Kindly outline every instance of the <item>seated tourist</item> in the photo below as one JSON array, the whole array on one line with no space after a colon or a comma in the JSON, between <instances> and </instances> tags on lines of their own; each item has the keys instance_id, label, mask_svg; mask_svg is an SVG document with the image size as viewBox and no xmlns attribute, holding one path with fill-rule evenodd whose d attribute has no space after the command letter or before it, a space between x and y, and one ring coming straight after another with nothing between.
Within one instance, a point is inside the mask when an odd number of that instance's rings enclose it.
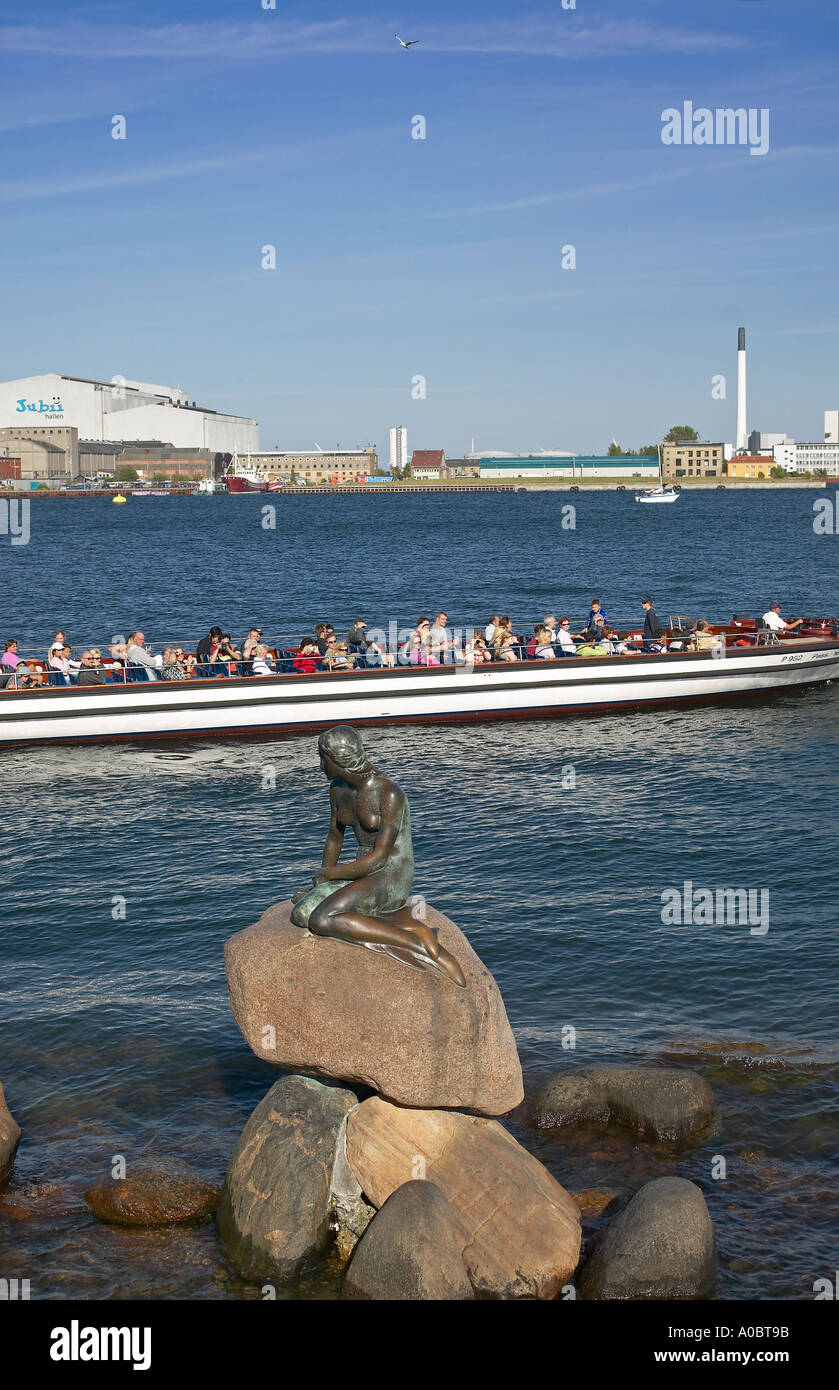
<instances>
[{"instance_id":1,"label":"seated tourist","mask_svg":"<svg viewBox=\"0 0 839 1390\"><path fill-rule=\"evenodd\" d=\"M606 647L609 654L614 655L623 655L628 650L625 643L616 630L609 626L607 626L602 629L599 640L602 645Z\"/></svg>"},{"instance_id":2,"label":"seated tourist","mask_svg":"<svg viewBox=\"0 0 839 1390\"><path fill-rule=\"evenodd\" d=\"M518 638L511 632L506 632L497 647L496 652L496 660L511 663L517 662L520 658L516 649L518 645Z\"/></svg>"},{"instance_id":3,"label":"seated tourist","mask_svg":"<svg viewBox=\"0 0 839 1390\"><path fill-rule=\"evenodd\" d=\"M607 648L601 643L599 631L595 626L586 630L582 644L576 648L576 654L578 658L596 657L609 655Z\"/></svg>"},{"instance_id":4,"label":"seated tourist","mask_svg":"<svg viewBox=\"0 0 839 1390\"><path fill-rule=\"evenodd\" d=\"M395 664L395 658L382 643L369 638L364 655L367 667L381 667L392 668Z\"/></svg>"},{"instance_id":5,"label":"seated tourist","mask_svg":"<svg viewBox=\"0 0 839 1390\"><path fill-rule=\"evenodd\" d=\"M253 675L263 677L277 674L277 668L276 663L266 644L259 643L256 650L256 655L253 664Z\"/></svg>"},{"instance_id":6,"label":"seated tourist","mask_svg":"<svg viewBox=\"0 0 839 1390\"><path fill-rule=\"evenodd\" d=\"M18 654L18 643L16 639L7 639L4 644L4 650L2 658L2 666L10 670L14 670L17 667L19 659Z\"/></svg>"},{"instance_id":7,"label":"seated tourist","mask_svg":"<svg viewBox=\"0 0 839 1390\"><path fill-rule=\"evenodd\" d=\"M162 664L160 668L160 679L164 681L177 681L184 678L184 673L176 655L176 648L171 644L164 647L162 655Z\"/></svg>"},{"instance_id":8,"label":"seated tourist","mask_svg":"<svg viewBox=\"0 0 839 1390\"><path fill-rule=\"evenodd\" d=\"M408 664L413 665L423 666L432 665L439 665L439 661L430 649L430 622L428 618L420 617L414 630L409 637L406 649Z\"/></svg>"},{"instance_id":9,"label":"seated tourist","mask_svg":"<svg viewBox=\"0 0 839 1390\"><path fill-rule=\"evenodd\" d=\"M31 671L29 667L25 662L20 661L14 671L10 672L12 678L13 686L18 689L27 689L39 687L43 682L43 678Z\"/></svg>"},{"instance_id":10,"label":"seated tourist","mask_svg":"<svg viewBox=\"0 0 839 1390\"><path fill-rule=\"evenodd\" d=\"M776 634L792 631L803 623L805 619L801 618L794 621L787 621L782 618L780 612L781 605L777 602L772 602L768 610L762 615L762 624Z\"/></svg>"},{"instance_id":11,"label":"seated tourist","mask_svg":"<svg viewBox=\"0 0 839 1390\"><path fill-rule=\"evenodd\" d=\"M354 621L353 625L347 635L347 643L352 648L356 648L365 653L369 645L366 633L367 624L363 618L357 617Z\"/></svg>"},{"instance_id":12,"label":"seated tourist","mask_svg":"<svg viewBox=\"0 0 839 1390\"><path fill-rule=\"evenodd\" d=\"M201 639L198 644L196 650L197 655L200 661L209 661L211 652L214 646L217 648L222 635L222 629L215 624L210 630L208 634Z\"/></svg>"},{"instance_id":13,"label":"seated tourist","mask_svg":"<svg viewBox=\"0 0 839 1390\"><path fill-rule=\"evenodd\" d=\"M349 654L349 646L347 642L337 642L329 651L325 659L329 670L350 670L354 668L355 658Z\"/></svg>"},{"instance_id":14,"label":"seated tourist","mask_svg":"<svg viewBox=\"0 0 839 1390\"><path fill-rule=\"evenodd\" d=\"M484 630L484 636L486 644L491 644L494 634L495 628L498 624L500 620L498 615L494 614L490 618Z\"/></svg>"},{"instance_id":15,"label":"seated tourist","mask_svg":"<svg viewBox=\"0 0 839 1390\"><path fill-rule=\"evenodd\" d=\"M115 660L120 661L124 664L127 650L127 645L125 637L121 634L116 634L109 648L109 653Z\"/></svg>"},{"instance_id":16,"label":"seated tourist","mask_svg":"<svg viewBox=\"0 0 839 1390\"><path fill-rule=\"evenodd\" d=\"M235 663L242 660L242 653L232 645L231 635L228 633L222 635L216 656L216 660L224 663L227 667L230 675L236 674Z\"/></svg>"},{"instance_id":17,"label":"seated tourist","mask_svg":"<svg viewBox=\"0 0 839 1390\"><path fill-rule=\"evenodd\" d=\"M570 617L566 615L561 617L556 633L556 642L561 647L563 656L570 656L576 654L576 644L570 630Z\"/></svg>"},{"instance_id":18,"label":"seated tourist","mask_svg":"<svg viewBox=\"0 0 839 1390\"><path fill-rule=\"evenodd\" d=\"M79 663L71 661L71 648L65 644L61 649L53 647L48 663L51 669L58 672L63 684L70 684L78 669Z\"/></svg>"},{"instance_id":19,"label":"seated tourist","mask_svg":"<svg viewBox=\"0 0 839 1390\"><path fill-rule=\"evenodd\" d=\"M709 623L705 620L698 620L695 631L688 640L687 645L688 649L693 651L706 650L724 650L725 640L711 632Z\"/></svg>"},{"instance_id":20,"label":"seated tourist","mask_svg":"<svg viewBox=\"0 0 839 1390\"><path fill-rule=\"evenodd\" d=\"M248 630L246 638L242 644L241 651L241 658L243 662L250 663L256 655L256 648L262 636L262 629L257 627L253 627Z\"/></svg>"},{"instance_id":21,"label":"seated tourist","mask_svg":"<svg viewBox=\"0 0 839 1390\"><path fill-rule=\"evenodd\" d=\"M311 636L307 636L300 639L298 654L294 658L293 663L294 669L303 674L311 674L318 670L321 658L316 638Z\"/></svg>"},{"instance_id":22,"label":"seated tourist","mask_svg":"<svg viewBox=\"0 0 839 1390\"><path fill-rule=\"evenodd\" d=\"M330 646L334 646L337 639L335 633L334 625L330 623L318 623L315 628L315 635L319 652L324 655Z\"/></svg>"},{"instance_id":23,"label":"seated tourist","mask_svg":"<svg viewBox=\"0 0 839 1390\"><path fill-rule=\"evenodd\" d=\"M62 630L56 630L54 637L48 648L48 661L55 651L61 652L67 643L66 638L66 633Z\"/></svg>"},{"instance_id":24,"label":"seated tourist","mask_svg":"<svg viewBox=\"0 0 839 1390\"><path fill-rule=\"evenodd\" d=\"M545 626L541 626L537 628L535 636L536 642L533 654L536 659L543 659L552 660L556 658L556 651L552 639L552 635L549 629Z\"/></svg>"},{"instance_id":25,"label":"seated tourist","mask_svg":"<svg viewBox=\"0 0 839 1390\"><path fill-rule=\"evenodd\" d=\"M108 684L105 671L101 664L101 654L98 649L86 649L82 654L80 667L77 682L79 686L99 686Z\"/></svg>"},{"instance_id":26,"label":"seated tourist","mask_svg":"<svg viewBox=\"0 0 839 1390\"><path fill-rule=\"evenodd\" d=\"M156 680L158 675L157 664L145 647L145 637L142 631L137 630L129 634L126 643L126 667L142 668L146 671L147 679Z\"/></svg>"}]
</instances>

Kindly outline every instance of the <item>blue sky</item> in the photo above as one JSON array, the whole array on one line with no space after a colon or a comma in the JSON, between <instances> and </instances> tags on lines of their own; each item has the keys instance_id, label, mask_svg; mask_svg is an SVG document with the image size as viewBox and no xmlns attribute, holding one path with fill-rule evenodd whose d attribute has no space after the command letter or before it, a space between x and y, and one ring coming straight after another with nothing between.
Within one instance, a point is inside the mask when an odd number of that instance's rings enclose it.
<instances>
[{"instance_id":1,"label":"blue sky","mask_svg":"<svg viewBox=\"0 0 839 1390\"><path fill-rule=\"evenodd\" d=\"M389 424L407 424L410 448L480 448L603 451L614 436L627 448L655 440L673 423L690 423L712 440L734 438L736 328L746 324L750 354L749 427L820 439L825 408L839 406L837 275L839 116L836 63L839 16L834 0L577 0L576 7L499 3L284 3L265 11L260 0L177 0L79 5L46 1L36 6L0 5L0 50L3 54L1 379L47 371L178 384L203 405L258 417L263 447L386 445ZM664 146L660 113L687 100L696 106L769 108L771 150L762 158L739 146ZM727 376L727 400L712 400L711 378ZM262 246L276 246L277 269L261 269ZM426 117L427 139L411 139L413 116ZM126 140L110 138L115 114L126 117ZM565 245L576 247L576 270L560 266ZM421 373L428 396L414 401L410 382ZM393 32L421 43L403 52Z\"/></svg>"}]
</instances>

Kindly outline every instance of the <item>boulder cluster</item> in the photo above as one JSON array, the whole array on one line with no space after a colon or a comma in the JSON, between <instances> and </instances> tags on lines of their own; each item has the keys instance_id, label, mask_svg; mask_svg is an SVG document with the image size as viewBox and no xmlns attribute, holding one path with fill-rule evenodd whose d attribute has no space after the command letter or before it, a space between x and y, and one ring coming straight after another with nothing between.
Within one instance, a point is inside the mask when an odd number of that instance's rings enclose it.
<instances>
[{"instance_id":1,"label":"boulder cluster","mask_svg":"<svg viewBox=\"0 0 839 1390\"><path fill-rule=\"evenodd\" d=\"M497 985L455 924L426 905L426 920L464 969L465 989L433 970L412 968L384 953L307 933L290 923L290 903L281 903L227 943L225 957L233 1014L252 1051L286 1070L250 1116L230 1164L215 1218L231 1263L247 1281L273 1286L309 1275L333 1247L345 1267L341 1297L356 1300L708 1297L713 1293L716 1259L712 1225L700 1188L682 1178L659 1178L625 1201L606 1194L594 1207L608 1218L582 1259L581 1205L499 1121L523 1100L522 1074L515 1043ZM530 1101L530 1120L544 1129L589 1122L623 1125L668 1144L685 1143L713 1116L713 1095L699 1076L678 1069L571 1069L542 1083Z\"/></svg>"}]
</instances>

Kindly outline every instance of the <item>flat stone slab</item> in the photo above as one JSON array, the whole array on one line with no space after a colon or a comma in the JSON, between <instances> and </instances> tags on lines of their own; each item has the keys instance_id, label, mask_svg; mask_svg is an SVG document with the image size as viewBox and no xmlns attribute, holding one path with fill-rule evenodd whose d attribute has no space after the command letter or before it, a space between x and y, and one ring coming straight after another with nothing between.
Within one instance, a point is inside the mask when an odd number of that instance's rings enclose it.
<instances>
[{"instance_id":1,"label":"flat stone slab","mask_svg":"<svg viewBox=\"0 0 839 1390\"><path fill-rule=\"evenodd\" d=\"M6 1104L2 1085L0 1085L0 1183L4 1182L11 1172L21 1137L21 1131L8 1109Z\"/></svg>"},{"instance_id":2,"label":"flat stone slab","mask_svg":"<svg viewBox=\"0 0 839 1390\"><path fill-rule=\"evenodd\" d=\"M648 1183L638 1191L625 1208L614 1217L595 1240L577 1283L584 1298L594 1300L655 1298L672 1300L711 1298L716 1280L716 1247L712 1222L701 1190L693 1182L677 1177L664 1177Z\"/></svg>"},{"instance_id":3,"label":"flat stone slab","mask_svg":"<svg viewBox=\"0 0 839 1390\"><path fill-rule=\"evenodd\" d=\"M421 1177L436 1185L449 1202L458 1230L462 1257L475 1293L500 1298L554 1298L570 1279L578 1263L580 1248L580 1213L575 1202L539 1161L522 1148L498 1121L451 1112L400 1108L374 1096L350 1112L347 1121L347 1157L366 1198L378 1209L405 1183Z\"/></svg>"},{"instance_id":4,"label":"flat stone slab","mask_svg":"<svg viewBox=\"0 0 839 1390\"><path fill-rule=\"evenodd\" d=\"M284 1068L367 1086L398 1104L426 1108L469 1109L492 1115L508 1113L523 1100L522 1073L514 1038L496 982L455 924L426 904L423 922L439 933L439 943L455 956L466 978L466 988L455 985L441 971L414 966L362 946L311 934L290 922L290 901L271 907L257 923L229 939L224 950L232 1012L245 1039L256 1055Z\"/></svg>"},{"instance_id":5,"label":"flat stone slab","mask_svg":"<svg viewBox=\"0 0 839 1390\"><path fill-rule=\"evenodd\" d=\"M550 1128L593 1121L624 1124L644 1135L670 1143L683 1142L705 1126L714 1115L714 1094L703 1078L691 1070L675 1068L626 1068L598 1067L569 1069L550 1078L539 1085L530 1100L530 1116L540 1128Z\"/></svg>"}]
</instances>

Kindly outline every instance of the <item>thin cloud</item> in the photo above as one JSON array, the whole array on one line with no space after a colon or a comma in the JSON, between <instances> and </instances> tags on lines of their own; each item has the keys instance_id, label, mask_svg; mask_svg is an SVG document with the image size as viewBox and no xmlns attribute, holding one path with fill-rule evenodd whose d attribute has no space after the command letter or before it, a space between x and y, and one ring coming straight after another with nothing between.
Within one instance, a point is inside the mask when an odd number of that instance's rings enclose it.
<instances>
[{"instance_id":1,"label":"thin cloud","mask_svg":"<svg viewBox=\"0 0 839 1390\"><path fill-rule=\"evenodd\" d=\"M304 24L280 19L275 13L267 11L263 20L240 24L217 22L152 26L100 24L70 20L58 25L9 25L0 28L0 50L8 54L48 54L66 58L113 59L123 58L190 59L222 58L228 61L262 61L332 53L359 54L393 53L395 61L406 61L385 25L350 19ZM639 19L580 24L575 11L540 23L498 22L432 27L422 32L422 53L514 54L572 59L605 56L708 53L741 48L747 41L736 34L663 26ZM416 61L420 49L413 51L408 61Z\"/></svg>"}]
</instances>

